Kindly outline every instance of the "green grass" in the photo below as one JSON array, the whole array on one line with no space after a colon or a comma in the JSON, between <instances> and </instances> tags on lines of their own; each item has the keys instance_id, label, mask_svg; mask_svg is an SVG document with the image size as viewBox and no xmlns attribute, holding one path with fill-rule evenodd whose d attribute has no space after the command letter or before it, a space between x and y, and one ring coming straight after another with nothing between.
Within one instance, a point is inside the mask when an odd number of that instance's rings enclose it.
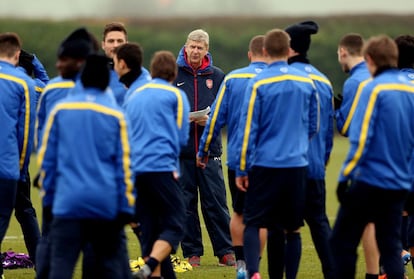
<instances>
[{"instance_id":1,"label":"green grass","mask_svg":"<svg viewBox=\"0 0 414 279\"><path fill-rule=\"evenodd\" d=\"M327 213L332 226L335 219L338 204L335 193L336 185L338 174L348 150L348 146L347 139L338 136L335 138L334 147L329 164L327 168L327 176L326 180L327 190ZM235 272L233 268L227 267L217 267L218 260L213 255L211 243L203 225L203 242L205 249L205 254L202 258L202 266L192 271L177 274L178 279L186 279L195 278L202 279L235 278ZM299 270L298 279L319 279L323 278L318 257L312 242L307 225L302 230L302 256ZM14 251L27 253L23 240L21 230L15 218L12 219L6 238L2 245L2 252L10 248ZM7 279L33 279L35 272L31 269L19 269L17 270L5 270L5 275ZM128 246L131 259L137 258L140 254L139 246L135 236L129 228L127 228ZM360 279L364 279L364 260L360 248L359 250L358 273L356 278ZM39 192L33 188L32 199L39 216L41 214ZM267 273L267 258L264 254L261 265L262 278L268 278ZM37 172L34 158L32 159L31 172L33 175ZM77 265L74 278L81 278L80 273L80 267ZM412 269L409 265L409 276L413 275ZM178 250L178 257L183 255ZM337 254L341 251L335 251ZM227 173L225 169L223 173ZM230 194L228 198L230 201Z\"/></svg>"}]
</instances>

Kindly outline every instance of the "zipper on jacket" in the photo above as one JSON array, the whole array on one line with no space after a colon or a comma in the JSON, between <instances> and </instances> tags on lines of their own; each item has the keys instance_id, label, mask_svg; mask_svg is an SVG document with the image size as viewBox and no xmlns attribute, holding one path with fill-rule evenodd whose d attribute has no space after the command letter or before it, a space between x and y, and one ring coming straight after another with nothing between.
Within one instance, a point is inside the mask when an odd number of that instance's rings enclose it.
<instances>
[{"instance_id":1,"label":"zipper on jacket","mask_svg":"<svg viewBox=\"0 0 414 279\"><path fill-rule=\"evenodd\" d=\"M194 84L194 111L197 111L198 109L198 85L197 72L193 70ZM194 137L195 149L195 153L197 157L198 149L198 141L199 143L198 136L198 126L195 122L194 124L194 131L195 135Z\"/></svg>"}]
</instances>

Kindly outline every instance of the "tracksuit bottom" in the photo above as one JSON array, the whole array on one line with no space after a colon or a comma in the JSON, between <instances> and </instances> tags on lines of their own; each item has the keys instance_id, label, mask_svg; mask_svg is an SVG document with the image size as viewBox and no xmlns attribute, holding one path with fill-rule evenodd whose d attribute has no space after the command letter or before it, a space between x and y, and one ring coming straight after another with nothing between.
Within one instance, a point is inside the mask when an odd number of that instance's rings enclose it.
<instances>
[{"instance_id":1,"label":"tracksuit bottom","mask_svg":"<svg viewBox=\"0 0 414 279\"><path fill-rule=\"evenodd\" d=\"M378 187L359 181L354 181L348 190L340 206L333 230L331 241L332 251L336 251L333 257L336 269L336 278L341 279L350 279L355 278L357 255L357 249L365 226L370 222L375 223L376 237L384 269L388 279L399 279L404 278L404 269L401 257L402 246L401 239L401 229L402 211L408 192L404 190L389 190Z\"/></svg>"}]
</instances>

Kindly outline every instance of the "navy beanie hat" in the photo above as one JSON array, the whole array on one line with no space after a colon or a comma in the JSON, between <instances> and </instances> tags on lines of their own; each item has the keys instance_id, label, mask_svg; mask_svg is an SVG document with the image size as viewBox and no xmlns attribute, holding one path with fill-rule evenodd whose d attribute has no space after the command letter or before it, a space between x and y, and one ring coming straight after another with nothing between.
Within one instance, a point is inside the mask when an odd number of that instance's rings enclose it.
<instances>
[{"instance_id":1,"label":"navy beanie hat","mask_svg":"<svg viewBox=\"0 0 414 279\"><path fill-rule=\"evenodd\" d=\"M301 54L306 54L310 46L311 40L311 35L317 33L319 28L316 22L312 21L305 21L287 27L285 30L290 36L291 40L290 43L292 49Z\"/></svg>"},{"instance_id":2,"label":"navy beanie hat","mask_svg":"<svg viewBox=\"0 0 414 279\"><path fill-rule=\"evenodd\" d=\"M84 28L79 28L72 32L61 44L58 50L57 56L60 57L82 58L86 58L87 56L94 52L93 40L89 32Z\"/></svg>"},{"instance_id":3,"label":"navy beanie hat","mask_svg":"<svg viewBox=\"0 0 414 279\"><path fill-rule=\"evenodd\" d=\"M81 74L81 82L85 88L90 87L98 88L99 89L104 90L108 87L110 76L108 58L103 55L93 54L86 57L86 61Z\"/></svg>"}]
</instances>

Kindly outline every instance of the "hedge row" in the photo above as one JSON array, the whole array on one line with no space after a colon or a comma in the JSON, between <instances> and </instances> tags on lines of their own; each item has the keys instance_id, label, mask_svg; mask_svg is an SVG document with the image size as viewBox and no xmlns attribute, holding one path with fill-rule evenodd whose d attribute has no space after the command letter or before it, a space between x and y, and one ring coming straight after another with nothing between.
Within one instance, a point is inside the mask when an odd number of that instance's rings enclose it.
<instances>
[{"instance_id":1,"label":"hedge row","mask_svg":"<svg viewBox=\"0 0 414 279\"><path fill-rule=\"evenodd\" d=\"M402 34L414 33L414 16L366 15L359 16L324 17L316 18L252 18L248 17L181 19L150 20L116 19L127 24L130 42L138 42L144 47L144 65L148 67L151 56L157 50L165 49L177 53L185 41L187 35L192 29L203 28L210 34L210 50L213 56L214 64L220 67L226 72L247 64L247 46L251 37L258 34L262 34L273 28L282 28L299 21L312 19L318 22L320 26L319 33L312 37L312 44L309 54L310 62L327 74L334 86L335 91L339 93L345 76L337 62L337 43L341 36L349 32L358 32L367 38L379 34L386 34L392 37ZM103 26L114 19L109 19L105 21L89 20L67 21L42 21L7 19L0 19L0 32L12 31L17 33L21 36L25 49L34 53L41 59L52 78L56 73L55 65L56 57L56 52L60 42L74 29L81 26L87 27L101 41Z\"/></svg>"}]
</instances>

